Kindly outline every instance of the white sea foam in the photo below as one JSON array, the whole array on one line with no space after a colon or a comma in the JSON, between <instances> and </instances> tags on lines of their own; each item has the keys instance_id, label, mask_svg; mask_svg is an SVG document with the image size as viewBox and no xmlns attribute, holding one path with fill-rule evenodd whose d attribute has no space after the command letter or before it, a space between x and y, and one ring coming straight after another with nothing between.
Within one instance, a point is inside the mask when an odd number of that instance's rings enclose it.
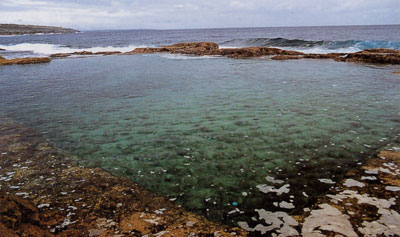
<instances>
[{"instance_id":1,"label":"white sea foam","mask_svg":"<svg viewBox=\"0 0 400 237\"><path fill-rule=\"evenodd\" d=\"M221 46L220 44L219 48L222 49L226 49L235 48L239 48L241 47L233 46Z\"/></svg>"},{"instance_id":2,"label":"white sea foam","mask_svg":"<svg viewBox=\"0 0 400 237\"><path fill-rule=\"evenodd\" d=\"M363 50L357 47L349 47L333 49L330 49L322 47L303 48L289 47L279 47L280 49L297 51L309 54L319 54L338 53L354 53L360 51L362 51Z\"/></svg>"},{"instance_id":3,"label":"white sea foam","mask_svg":"<svg viewBox=\"0 0 400 237\"><path fill-rule=\"evenodd\" d=\"M323 47L318 46L318 47L307 48L293 47L282 47L270 46L270 47L283 49L284 50L296 51L309 54L319 54L338 53L352 53L360 51L362 51L362 49L356 46L352 47L346 47L342 48L330 49ZM241 48L240 46L220 46L221 49L228 49ZM245 47L250 47L248 46L242 46Z\"/></svg>"},{"instance_id":4,"label":"white sea foam","mask_svg":"<svg viewBox=\"0 0 400 237\"><path fill-rule=\"evenodd\" d=\"M32 52L33 54L46 55L54 54L59 53L71 53L81 51L88 51L96 53L97 52L107 52L114 51L127 52L139 47L147 47L143 45L139 46L133 45L118 47L112 46L83 48L71 48L66 46L60 45L51 44L31 43L20 43L22 44L10 45L0 45L0 48L7 50L5 51L18 52Z\"/></svg>"}]
</instances>

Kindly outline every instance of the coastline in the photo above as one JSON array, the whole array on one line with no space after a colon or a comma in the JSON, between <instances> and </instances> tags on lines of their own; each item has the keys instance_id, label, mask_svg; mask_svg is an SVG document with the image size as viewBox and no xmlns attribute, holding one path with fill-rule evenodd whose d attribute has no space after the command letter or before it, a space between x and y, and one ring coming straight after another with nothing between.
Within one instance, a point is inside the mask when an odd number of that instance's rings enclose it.
<instances>
[{"instance_id":1,"label":"coastline","mask_svg":"<svg viewBox=\"0 0 400 237\"><path fill-rule=\"evenodd\" d=\"M0 24L0 36L14 36L31 35L52 34L74 33L76 33L80 31L68 28L49 26L28 25L14 24Z\"/></svg>"}]
</instances>

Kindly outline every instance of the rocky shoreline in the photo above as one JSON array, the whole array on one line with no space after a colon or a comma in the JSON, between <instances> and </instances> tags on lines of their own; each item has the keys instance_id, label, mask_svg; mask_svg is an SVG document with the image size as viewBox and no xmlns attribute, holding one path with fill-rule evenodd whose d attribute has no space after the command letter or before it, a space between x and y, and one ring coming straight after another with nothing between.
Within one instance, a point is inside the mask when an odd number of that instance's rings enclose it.
<instances>
[{"instance_id":1,"label":"rocky shoreline","mask_svg":"<svg viewBox=\"0 0 400 237\"><path fill-rule=\"evenodd\" d=\"M0 65L43 63L50 62L52 58L64 58L72 56L111 55L124 55L147 54L160 53L181 54L197 56L222 56L230 58L241 59L261 57L269 57L273 60L317 59L330 59L341 62L350 62L376 64L400 64L400 50L388 49L369 49L354 53L350 53L308 54L296 51L291 51L268 47L256 47L234 48L220 48L219 45L213 42L194 42L190 43L181 43L159 47L151 48L137 48L131 51L122 53L118 51L97 52L83 51L68 53L59 53L50 55L50 57L34 58L29 58L5 59L0 56Z\"/></svg>"},{"instance_id":2,"label":"rocky shoreline","mask_svg":"<svg viewBox=\"0 0 400 237\"><path fill-rule=\"evenodd\" d=\"M0 35L16 35L37 34L45 34L72 33L76 33L80 31L72 29L67 28L48 26L27 25L13 24L0 24Z\"/></svg>"}]
</instances>

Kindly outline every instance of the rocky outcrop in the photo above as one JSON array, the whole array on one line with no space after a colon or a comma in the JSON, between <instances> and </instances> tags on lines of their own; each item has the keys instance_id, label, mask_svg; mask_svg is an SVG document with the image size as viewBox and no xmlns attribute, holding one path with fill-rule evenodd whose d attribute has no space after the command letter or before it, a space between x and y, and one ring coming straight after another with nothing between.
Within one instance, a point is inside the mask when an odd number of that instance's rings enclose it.
<instances>
[{"instance_id":1,"label":"rocky outcrop","mask_svg":"<svg viewBox=\"0 0 400 237\"><path fill-rule=\"evenodd\" d=\"M279 56L275 56L270 59L275 60L286 60L299 59L303 58L303 57L296 55L277 55Z\"/></svg>"},{"instance_id":2,"label":"rocky outcrop","mask_svg":"<svg viewBox=\"0 0 400 237\"><path fill-rule=\"evenodd\" d=\"M366 50L356 53L347 54L343 53L315 54L305 54L301 52L285 50L276 48L264 47L227 48L220 49L216 43L210 42L195 42L193 43L182 43L156 48L139 48L124 54L142 54L161 53L184 54L200 56L207 55L225 56L231 58L236 58L238 59L267 56L274 56L270 59L276 60L307 59L333 59L337 61L372 63L393 64L400 64L400 50L384 49L372 49Z\"/></svg>"},{"instance_id":3,"label":"rocky outcrop","mask_svg":"<svg viewBox=\"0 0 400 237\"><path fill-rule=\"evenodd\" d=\"M23 64L34 64L43 63L47 63L51 61L51 59L47 57L39 57L25 58L7 59L4 58L0 56L0 65L4 65Z\"/></svg>"},{"instance_id":4,"label":"rocky outcrop","mask_svg":"<svg viewBox=\"0 0 400 237\"><path fill-rule=\"evenodd\" d=\"M49 55L53 58L59 58L68 57L72 55L80 55L84 56L91 55L123 55L146 54L160 53L183 54L199 56L209 55L212 56L223 56L231 58L241 59L258 57L269 56L274 60L314 59L332 59L338 61L382 64L400 64L400 50L386 49L370 49L354 53L347 54L343 53L315 54L307 54L300 52L267 47L255 47L233 48L219 48L218 44L211 42L195 42L191 43L181 43L159 47L145 48L137 48L131 51L123 53L118 51L108 52L98 52L82 51L71 53L62 53Z\"/></svg>"},{"instance_id":5,"label":"rocky outcrop","mask_svg":"<svg viewBox=\"0 0 400 237\"><path fill-rule=\"evenodd\" d=\"M162 46L162 47L172 49L180 49L197 48L203 48L207 50L212 50L220 48L218 47L220 46L216 43L212 42L192 42L188 43L179 43L171 45Z\"/></svg>"},{"instance_id":6,"label":"rocky outcrop","mask_svg":"<svg viewBox=\"0 0 400 237\"><path fill-rule=\"evenodd\" d=\"M52 236L52 235L43 224L38 210L32 203L19 197L15 195L9 195L3 192L0 192L0 236Z\"/></svg>"},{"instance_id":7,"label":"rocky outcrop","mask_svg":"<svg viewBox=\"0 0 400 237\"><path fill-rule=\"evenodd\" d=\"M63 58L71 56L73 54L67 53L59 53L55 54L51 54L50 57L55 58Z\"/></svg>"},{"instance_id":8,"label":"rocky outcrop","mask_svg":"<svg viewBox=\"0 0 400 237\"><path fill-rule=\"evenodd\" d=\"M100 52L82 51L77 51L79 52L67 53L63 53L51 54L50 57L55 58L63 58L68 57L74 55L83 55L81 56L90 55L110 55L121 54L121 52L119 51L104 51Z\"/></svg>"},{"instance_id":9,"label":"rocky outcrop","mask_svg":"<svg viewBox=\"0 0 400 237\"><path fill-rule=\"evenodd\" d=\"M79 31L72 29L59 27L45 26L30 25L8 24L0 24L0 35L16 35L33 34L37 34L41 33L41 34L62 33L75 33L79 32Z\"/></svg>"},{"instance_id":10,"label":"rocky outcrop","mask_svg":"<svg viewBox=\"0 0 400 237\"><path fill-rule=\"evenodd\" d=\"M400 64L400 50L384 49L368 49L370 50L365 50L360 52L348 54L342 57L336 58L337 61L354 62L370 63L379 64Z\"/></svg>"},{"instance_id":11,"label":"rocky outcrop","mask_svg":"<svg viewBox=\"0 0 400 237\"><path fill-rule=\"evenodd\" d=\"M71 158L52 147L44 138L30 129L6 119L0 118L0 186L2 191L11 194L7 196L0 192L0 236L48 236L52 234L60 236L113 236L117 235L130 236L189 236L193 234L200 236L227 236L237 235L245 237L248 233L238 228L233 228L209 221L203 217L186 211L171 200L151 192L147 191L137 184L123 178L114 176L100 168L84 168L76 164Z\"/></svg>"},{"instance_id":12,"label":"rocky outcrop","mask_svg":"<svg viewBox=\"0 0 400 237\"><path fill-rule=\"evenodd\" d=\"M304 58L315 59L335 59L341 57L345 55L344 53L330 53L328 54L308 54L304 55Z\"/></svg>"}]
</instances>

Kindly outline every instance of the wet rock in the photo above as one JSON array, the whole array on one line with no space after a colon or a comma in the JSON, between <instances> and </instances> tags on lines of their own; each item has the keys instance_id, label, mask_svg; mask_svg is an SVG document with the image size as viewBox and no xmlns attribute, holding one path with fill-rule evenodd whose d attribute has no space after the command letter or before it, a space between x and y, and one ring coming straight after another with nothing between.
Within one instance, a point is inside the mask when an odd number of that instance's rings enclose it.
<instances>
[{"instance_id":1,"label":"wet rock","mask_svg":"<svg viewBox=\"0 0 400 237\"><path fill-rule=\"evenodd\" d=\"M207 50L211 50L218 49L219 47L219 45L213 42L191 42L187 43L179 43L171 45L163 46L161 47L175 49L181 48L179 49L197 48L203 48Z\"/></svg>"},{"instance_id":2,"label":"wet rock","mask_svg":"<svg viewBox=\"0 0 400 237\"><path fill-rule=\"evenodd\" d=\"M70 54L77 55L91 55L96 54L90 51L78 51L80 52L75 52Z\"/></svg>"},{"instance_id":3,"label":"wet rock","mask_svg":"<svg viewBox=\"0 0 400 237\"><path fill-rule=\"evenodd\" d=\"M167 48L137 48L132 51L124 53L124 54L128 55L137 54L144 54L161 53L169 52L171 51Z\"/></svg>"},{"instance_id":4,"label":"wet rock","mask_svg":"<svg viewBox=\"0 0 400 237\"><path fill-rule=\"evenodd\" d=\"M93 54L100 55L110 55L121 54L121 52L119 51L100 51L102 52L97 52Z\"/></svg>"},{"instance_id":5,"label":"wet rock","mask_svg":"<svg viewBox=\"0 0 400 237\"><path fill-rule=\"evenodd\" d=\"M360 52L348 54L342 57L336 58L337 61L356 62L368 63L381 64L400 64L400 50L382 49L369 49Z\"/></svg>"},{"instance_id":6,"label":"wet rock","mask_svg":"<svg viewBox=\"0 0 400 237\"><path fill-rule=\"evenodd\" d=\"M23 64L34 64L43 63L47 63L51 61L51 59L47 57L39 57L25 58L7 59L4 58L0 56L0 65L4 65Z\"/></svg>"},{"instance_id":7,"label":"wet rock","mask_svg":"<svg viewBox=\"0 0 400 237\"><path fill-rule=\"evenodd\" d=\"M326 236L320 231L328 231L332 232L346 236L353 237L358 237L357 233L354 231L352 226L349 220L351 218L348 216L343 214L337 209L327 204L321 204L319 209L311 211L311 215L307 218L306 218L302 228L302 236Z\"/></svg>"},{"instance_id":8,"label":"wet rock","mask_svg":"<svg viewBox=\"0 0 400 237\"><path fill-rule=\"evenodd\" d=\"M51 236L51 234L45 227L42 222L38 211L29 201L25 200L13 195L8 195L4 193L0 193L0 236L12 236L16 235L31 236Z\"/></svg>"},{"instance_id":9,"label":"wet rock","mask_svg":"<svg viewBox=\"0 0 400 237\"><path fill-rule=\"evenodd\" d=\"M345 179L332 189L326 195L319 198L310 215L306 213L303 214L304 221L302 231L302 235L319 236L334 236L338 234L346 236L395 236L399 233L400 227L400 201L397 194L400 190L400 151L393 147L381 152L376 156L365 161L361 168L354 169L348 172Z\"/></svg>"},{"instance_id":10,"label":"wet rock","mask_svg":"<svg viewBox=\"0 0 400 237\"><path fill-rule=\"evenodd\" d=\"M71 56L71 54L67 53L59 53L55 54L51 54L50 57L59 58L63 58Z\"/></svg>"},{"instance_id":11,"label":"wet rock","mask_svg":"<svg viewBox=\"0 0 400 237\"><path fill-rule=\"evenodd\" d=\"M308 54L304 55L304 58L313 59L335 59L337 58L346 55L343 53L329 53L327 54Z\"/></svg>"},{"instance_id":12,"label":"wet rock","mask_svg":"<svg viewBox=\"0 0 400 237\"><path fill-rule=\"evenodd\" d=\"M295 55L277 55L279 56L275 56L270 59L275 60L291 60L298 59L302 59L303 57Z\"/></svg>"}]
</instances>

